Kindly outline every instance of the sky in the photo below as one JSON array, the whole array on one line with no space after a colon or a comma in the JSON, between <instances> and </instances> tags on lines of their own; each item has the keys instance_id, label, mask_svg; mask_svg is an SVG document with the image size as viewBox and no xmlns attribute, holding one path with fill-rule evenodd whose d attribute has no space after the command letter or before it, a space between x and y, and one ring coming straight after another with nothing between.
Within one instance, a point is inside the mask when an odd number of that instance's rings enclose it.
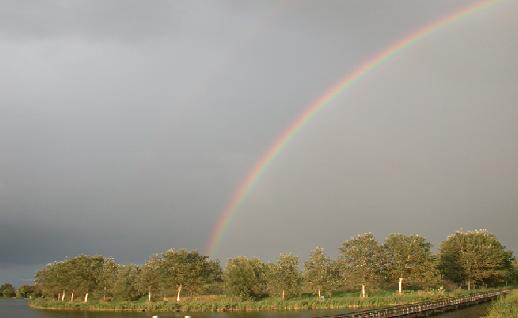
<instances>
[{"instance_id":1,"label":"sky","mask_svg":"<svg viewBox=\"0 0 518 318\"><path fill-rule=\"evenodd\" d=\"M0 3L0 282L31 283L34 271L52 261L80 254L104 254L122 262L143 263L149 255L172 248L204 249L224 207L249 170L283 130L318 97L360 63L429 22L475 2L458 0L416 1L172 1L11 1ZM509 248L518 252L518 240L515 229L518 224L518 89L518 1L504 0L428 35L363 77L309 122L268 168L230 221L213 256L224 261L236 255L257 256L270 260L289 250L304 259L317 244L334 256L340 243L357 234L372 231L381 242L391 232L422 234L436 246L457 229L489 229Z\"/></svg>"}]
</instances>

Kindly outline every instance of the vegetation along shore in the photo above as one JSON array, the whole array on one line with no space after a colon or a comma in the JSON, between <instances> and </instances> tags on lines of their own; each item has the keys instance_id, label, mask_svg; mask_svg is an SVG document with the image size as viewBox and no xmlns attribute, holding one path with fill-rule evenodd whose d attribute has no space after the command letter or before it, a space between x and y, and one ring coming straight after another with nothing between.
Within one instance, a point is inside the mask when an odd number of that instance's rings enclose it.
<instances>
[{"instance_id":1,"label":"vegetation along shore","mask_svg":"<svg viewBox=\"0 0 518 318\"><path fill-rule=\"evenodd\" d=\"M51 310L124 312L171 312L175 311L184 312L221 312L244 311L285 311L331 309L354 309L377 308L435 300L453 297L460 297L481 292L485 290L469 291L465 290L443 291L406 291L401 295L388 291L377 290L371 296L361 299L359 293L347 292L337 292L328 297L319 300L311 294L304 294L291 297L283 301L280 297L270 296L257 300L244 300L238 297L221 296L187 297L180 302L157 301L149 302L145 300L131 301L119 301L105 302L101 300L94 300L87 303L81 302L64 302L41 298L33 300L30 304L32 308Z\"/></svg>"},{"instance_id":2,"label":"vegetation along shore","mask_svg":"<svg viewBox=\"0 0 518 318\"><path fill-rule=\"evenodd\" d=\"M459 231L449 236L440 246L437 253L432 252L431 244L424 238L418 235L391 234L381 243L370 233L359 235L342 243L337 258L330 258L321 247L314 248L303 264L299 264L299 258L291 254L282 254L275 262L267 263L257 258L237 257L229 259L223 269L218 260L200 254L196 251L171 249L152 256L143 265L117 264L113 259L102 256L89 256L83 255L48 264L36 273L30 304L34 308L63 310L120 311L230 311L374 308L464 295L485 288L497 288L518 283L518 268L512 252L506 249L494 235L484 230L463 232Z\"/></svg>"},{"instance_id":3,"label":"vegetation along shore","mask_svg":"<svg viewBox=\"0 0 518 318\"><path fill-rule=\"evenodd\" d=\"M514 290L511 294L505 297L498 300L491 305L489 312L486 318L518 318L518 290Z\"/></svg>"}]
</instances>

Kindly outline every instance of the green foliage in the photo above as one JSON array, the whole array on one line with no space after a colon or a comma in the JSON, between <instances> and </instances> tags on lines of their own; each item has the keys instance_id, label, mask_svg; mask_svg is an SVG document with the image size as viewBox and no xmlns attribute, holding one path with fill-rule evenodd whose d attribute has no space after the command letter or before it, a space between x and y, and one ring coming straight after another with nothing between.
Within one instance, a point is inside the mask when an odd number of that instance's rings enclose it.
<instances>
[{"instance_id":1,"label":"green foliage","mask_svg":"<svg viewBox=\"0 0 518 318\"><path fill-rule=\"evenodd\" d=\"M440 274L435 265L435 260L431 251L431 244L422 237L418 235L391 234L386 239L383 246L387 264L386 272L388 281L394 283L398 282L399 278L403 278L404 285L414 288L425 288L438 287L440 284Z\"/></svg>"},{"instance_id":2,"label":"green foliage","mask_svg":"<svg viewBox=\"0 0 518 318\"><path fill-rule=\"evenodd\" d=\"M75 257L66 259L60 262L56 262L49 264L36 273L35 280L37 288L41 290L44 296L51 297L55 297L64 293L77 296L88 293L103 294L112 283L117 269L115 262L111 259L101 256L91 256L82 255ZM106 272L111 271L111 273Z\"/></svg>"},{"instance_id":3,"label":"green foliage","mask_svg":"<svg viewBox=\"0 0 518 318\"><path fill-rule=\"evenodd\" d=\"M36 293L36 291L35 286L29 285L21 285L16 291L16 297L19 298L32 298Z\"/></svg>"},{"instance_id":4,"label":"green foliage","mask_svg":"<svg viewBox=\"0 0 518 318\"><path fill-rule=\"evenodd\" d=\"M58 295L61 291L65 290L68 286L64 272L65 270L64 262L55 262L48 264L42 269L38 271L35 275L35 279L36 287L42 292L43 296L50 297L54 297Z\"/></svg>"},{"instance_id":5,"label":"green foliage","mask_svg":"<svg viewBox=\"0 0 518 318\"><path fill-rule=\"evenodd\" d=\"M225 289L228 295L237 296L243 299L257 299L264 296L267 290L267 276L268 267L260 259L256 258L236 257L237 258L230 259L225 269L224 274Z\"/></svg>"},{"instance_id":6,"label":"green foliage","mask_svg":"<svg viewBox=\"0 0 518 318\"><path fill-rule=\"evenodd\" d=\"M300 292L302 281L302 276L298 269L299 263L298 257L288 254L281 254L277 262L269 265L270 268L268 272L268 289L271 294L280 295L283 299L287 296L291 296Z\"/></svg>"},{"instance_id":7,"label":"green foliage","mask_svg":"<svg viewBox=\"0 0 518 318\"><path fill-rule=\"evenodd\" d=\"M0 286L0 297L15 297L16 295L16 291L13 285L9 283L5 283Z\"/></svg>"},{"instance_id":8,"label":"green foliage","mask_svg":"<svg viewBox=\"0 0 518 318\"><path fill-rule=\"evenodd\" d=\"M339 260L341 272L341 276L351 287L355 286L364 285L373 287L380 284L383 280L383 275L386 271L387 267L387 261L382 247L376 240L372 233L366 233L358 236L350 240L344 242L340 248L341 253Z\"/></svg>"},{"instance_id":9,"label":"green foliage","mask_svg":"<svg viewBox=\"0 0 518 318\"><path fill-rule=\"evenodd\" d=\"M333 294L333 297L327 297L323 300L319 300L311 294L305 294L293 297L284 301L277 297L268 297L257 300L241 300L235 297L217 296L209 296L205 298L187 298L180 303L159 301L155 302L136 301L132 302L110 302L94 301L87 303L79 303L61 302L45 299L35 299L30 302L31 306L37 308L94 311L173 312L171 311L192 312L252 311L262 311L267 310L271 311L300 310L377 308L426 301L436 300L446 297L460 297L468 295L466 290L447 293L441 291L417 292L407 292L402 295L396 295L391 291L382 291L372 292L369 298L362 299L358 298L358 293L343 292Z\"/></svg>"},{"instance_id":10,"label":"green foliage","mask_svg":"<svg viewBox=\"0 0 518 318\"><path fill-rule=\"evenodd\" d=\"M34 286L22 286L17 292L17 297L43 296L46 300L34 302L40 304L52 304L52 307L73 309L77 308L107 310L115 308L123 310L159 309L178 310L211 310L312 309L359 307L395 304L402 299L409 299L409 289L429 289L439 285L438 267L442 272L446 282L455 281L459 283L468 282L473 286L494 286L518 282L518 265L511 252L506 250L494 236L486 231L457 232L441 244L440 260L432 255L430 243L420 236L391 234L381 246L372 234L363 234L343 243L340 249L340 256L335 260L328 257L322 248L316 247L304 264L303 274L299 270L299 260L295 255L283 254L275 263L267 264L256 258L237 257L229 261L223 273L219 262L194 251L172 249L149 258L143 266L117 264L112 258L82 255L49 264L36 273ZM403 295L395 295L394 291L382 295L379 291L383 288L393 289L401 276L406 289ZM358 298L360 285L369 289L369 297ZM0 294L14 296L14 291L3 284ZM177 297L177 302L166 303L173 295ZM313 298L313 294L321 296L322 291L327 297ZM81 303L88 299L92 305ZM352 289L355 293L344 292ZM438 293L444 295L442 288Z\"/></svg>"},{"instance_id":11,"label":"green foliage","mask_svg":"<svg viewBox=\"0 0 518 318\"><path fill-rule=\"evenodd\" d=\"M512 264L512 267L510 279L511 284L515 285L513 286L518 286L518 261L516 260L514 260Z\"/></svg>"},{"instance_id":12,"label":"green foliage","mask_svg":"<svg viewBox=\"0 0 518 318\"><path fill-rule=\"evenodd\" d=\"M440 251L440 269L445 277L460 284L465 283L469 289L477 284L492 284L504 282L510 279L512 272L512 265L513 257L511 252L506 250L504 246L497 240L496 236L484 230L477 230L468 232L459 231L454 234L449 236L447 240L442 243Z\"/></svg>"},{"instance_id":13,"label":"green foliage","mask_svg":"<svg viewBox=\"0 0 518 318\"><path fill-rule=\"evenodd\" d=\"M95 289L95 296L100 297L104 300L108 297L113 296L113 291L114 285L118 276L119 266L112 258L104 258L103 260L102 267L98 273L97 281L97 285Z\"/></svg>"},{"instance_id":14,"label":"green foliage","mask_svg":"<svg viewBox=\"0 0 518 318\"><path fill-rule=\"evenodd\" d=\"M335 267L331 259L325 254L324 249L320 247L316 247L311 253L307 261L305 262L303 275L307 286L319 296L323 290L331 291L333 286L336 282L337 277L336 276Z\"/></svg>"},{"instance_id":15,"label":"green foliage","mask_svg":"<svg viewBox=\"0 0 518 318\"><path fill-rule=\"evenodd\" d=\"M139 280L139 286L141 290L146 290L149 296L149 299L156 299L155 293L160 292L160 285L161 277L160 272L161 260L161 256L157 254L150 257L143 266Z\"/></svg>"},{"instance_id":16,"label":"green foliage","mask_svg":"<svg viewBox=\"0 0 518 318\"><path fill-rule=\"evenodd\" d=\"M202 292L205 287L221 280L221 268L218 262L210 259L206 256L199 255L197 251L175 250L169 250L162 254L156 255L148 260L142 269L133 265L123 266L117 265L113 259L100 256L88 256L82 255L49 264L36 273L35 281L37 287L45 297L56 298L66 293L66 300L70 300L73 292L75 297L83 296L87 293L92 297L106 301L113 297L120 300L132 300L137 299L147 292L155 291L163 296L181 291L187 294L194 294Z\"/></svg>"},{"instance_id":17,"label":"green foliage","mask_svg":"<svg viewBox=\"0 0 518 318\"><path fill-rule=\"evenodd\" d=\"M518 318L518 291L515 290L509 295L500 298L490 306L489 312L486 318Z\"/></svg>"},{"instance_id":18,"label":"green foliage","mask_svg":"<svg viewBox=\"0 0 518 318\"><path fill-rule=\"evenodd\" d=\"M142 295L139 289L139 278L141 270L137 265L121 265L118 270L116 278L113 285L113 291L112 291L114 299L118 300L129 301L133 301L139 299Z\"/></svg>"},{"instance_id":19,"label":"green foliage","mask_svg":"<svg viewBox=\"0 0 518 318\"><path fill-rule=\"evenodd\" d=\"M221 269L218 263L210 259L206 256L201 255L196 251L179 250L171 249L161 255L159 264L160 284L163 290L167 291L172 289L176 290L178 296L176 300L179 300L180 294L183 291L188 294L195 294L200 292L204 286L214 280L218 279L221 275Z\"/></svg>"}]
</instances>

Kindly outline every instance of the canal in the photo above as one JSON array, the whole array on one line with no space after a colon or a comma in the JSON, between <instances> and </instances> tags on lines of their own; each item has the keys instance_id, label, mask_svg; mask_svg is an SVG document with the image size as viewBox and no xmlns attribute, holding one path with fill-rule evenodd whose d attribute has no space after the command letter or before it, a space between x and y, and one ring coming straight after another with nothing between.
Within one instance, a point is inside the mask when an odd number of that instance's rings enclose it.
<instances>
[{"instance_id":1,"label":"canal","mask_svg":"<svg viewBox=\"0 0 518 318\"><path fill-rule=\"evenodd\" d=\"M149 318L153 315L150 313L104 313L82 312L58 312L33 310L28 307L25 300L5 299L0 299L0 317L5 318ZM322 315L333 313L340 313L344 310L336 310L334 311L310 311L278 312L224 313L197 313L189 314L194 318L236 318L240 317L247 318L311 318ZM439 318L478 318L484 316L488 308L488 304L482 304L456 311L433 316ZM182 318L188 314L182 313L160 313L159 316L163 318Z\"/></svg>"}]
</instances>

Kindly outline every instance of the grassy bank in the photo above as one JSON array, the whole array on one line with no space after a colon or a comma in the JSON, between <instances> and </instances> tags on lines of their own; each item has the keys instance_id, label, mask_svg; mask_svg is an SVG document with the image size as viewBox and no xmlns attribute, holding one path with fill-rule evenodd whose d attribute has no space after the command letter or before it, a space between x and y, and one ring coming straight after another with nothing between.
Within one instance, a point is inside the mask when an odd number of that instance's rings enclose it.
<instances>
[{"instance_id":1,"label":"grassy bank","mask_svg":"<svg viewBox=\"0 0 518 318\"><path fill-rule=\"evenodd\" d=\"M402 295L397 295L393 292L381 291L376 292L366 299L360 299L358 293L338 293L321 301L310 295L304 295L288 299L283 301L279 298L271 297L256 301L242 301L236 298L221 296L199 297L185 298L181 303L160 301L154 302L139 301L129 302L112 302L92 301L88 303L78 302L62 302L41 298L30 301L30 306L38 309L59 310L94 311L123 311L170 312L174 311L187 312L212 312L235 311L277 311L300 310L333 309L346 309L375 308L433 300L448 297L459 297L469 294L464 289L451 292L408 292ZM477 293L482 291L477 289Z\"/></svg>"},{"instance_id":2,"label":"grassy bank","mask_svg":"<svg viewBox=\"0 0 518 318\"><path fill-rule=\"evenodd\" d=\"M518 318L518 290L514 290L513 292L505 297L501 298L492 304L490 308L488 316L485 318Z\"/></svg>"}]
</instances>

